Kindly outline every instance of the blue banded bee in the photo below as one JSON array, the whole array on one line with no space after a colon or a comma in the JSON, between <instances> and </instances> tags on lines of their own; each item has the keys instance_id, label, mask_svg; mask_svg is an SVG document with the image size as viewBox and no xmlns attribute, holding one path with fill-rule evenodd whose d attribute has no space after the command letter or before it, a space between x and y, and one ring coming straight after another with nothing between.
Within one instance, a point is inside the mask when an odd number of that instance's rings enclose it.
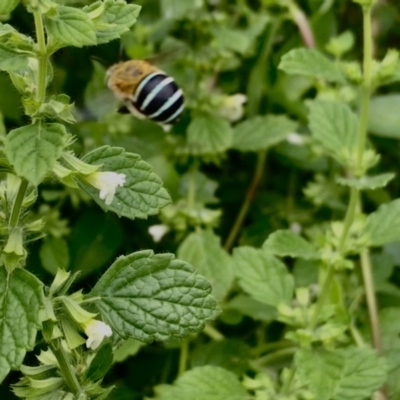
<instances>
[{"instance_id":1,"label":"blue banded bee","mask_svg":"<svg viewBox=\"0 0 400 400\"><path fill-rule=\"evenodd\" d=\"M107 85L124 104L127 110L138 118L147 118L156 122L164 126L168 126L177 122L184 109L184 97L182 91L177 85L174 80L162 71L146 61L142 60L131 60L118 63L110 67L107 72Z\"/></svg>"}]
</instances>

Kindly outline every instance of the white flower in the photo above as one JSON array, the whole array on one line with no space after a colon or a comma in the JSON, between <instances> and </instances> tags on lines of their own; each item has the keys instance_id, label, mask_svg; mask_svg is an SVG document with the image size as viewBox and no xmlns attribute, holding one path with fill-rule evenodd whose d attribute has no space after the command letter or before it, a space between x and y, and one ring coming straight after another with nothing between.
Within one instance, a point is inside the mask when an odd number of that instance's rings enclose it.
<instances>
[{"instance_id":1,"label":"white flower","mask_svg":"<svg viewBox=\"0 0 400 400\"><path fill-rule=\"evenodd\" d=\"M243 106L245 102L246 104L247 98L244 94L236 94L231 96L226 96L222 102L221 109L220 107L219 113L222 117L232 122L236 121L242 118L244 111Z\"/></svg>"},{"instance_id":2,"label":"white flower","mask_svg":"<svg viewBox=\"0 0 400 400\"><path fill-rule=\"evenodd\" d=\"M298 234L300 234L302 230L302 225L297 222L293 222L290 226L290 230L295 233Z\"/></svg>"},{"instance_id":3,"label":"white flower","mask_svg":"<svg viewBox=\"0 0 400 400\"><path fill-rule=\"evenodd\" d=\"M83 325L85 333L88 337L86 344L87 348L94 350L99 347L105 336L106 337L111 337L112 333L111 327L103 322L98 320L92 319Z\"/></svg>"},{"instance_id":4,"label":"white flower","mask_svg":"<svg viewBox=\"0 0 400 400\"><path fill-rule=\"evenodd\" d=\"M87 182L100 191L99 196L102 200L104 200L106 205L110 205L112 203L115 193L117 187L120 186L122 187L125 184L126 176L125 174L120 174L113 172L107 171L105 172L95 172L89 175L84 178Z\"/></svg>"},{"instance_id":5,"label":"white flower","mask_svg":"<svg viewBox=\"0 0 400 400\"><path fill-rule=\"evenodd\" d=\"M158 225L153 225L148 228L148 231L149 233L152 237L154 242L158 243L169 230L170 230L168 226L164 224L156 224Z\"/></svg>"},{"instance_id":6,"label":"white flower","mask_svg":"<svg viewBox=\"0 0 400 400\"><path fill-rule=\"evenodd\" d=\"M291 132L293 133L289 133L287 137L287 142L294 145L300 145L304 144L304 140L302 136L299 134L295 132Z\"/></svg>"}]
</instances>

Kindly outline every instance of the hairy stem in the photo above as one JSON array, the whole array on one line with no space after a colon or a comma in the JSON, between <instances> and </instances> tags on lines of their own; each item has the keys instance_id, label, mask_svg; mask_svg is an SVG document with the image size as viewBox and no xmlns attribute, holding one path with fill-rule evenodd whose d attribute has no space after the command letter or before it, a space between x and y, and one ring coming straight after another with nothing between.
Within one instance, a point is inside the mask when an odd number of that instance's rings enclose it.
<instances>
[{"instance_id":1,"label":"hairy stem","mask_svg":"<svg viewBox=\"0 0 400 400\"><path fill-rule=\"evenodd\" d=\"M357 160L355 175L361 175L364 173L363 160L363 156L365 149L368 130L368 117L370 101L370 96L372 88L372 39L371 16L371 5L363 6L363 31L364 45L363 68L364 74L362 87L361 88L362 92L358 143L357 152ZM365 255L361 254L361 258L362 270L368 306L371 322L372 333L375 335L373 341L379 351L380 345L380 337L377 310L374 287L368 253ZM352 188L350 194L350 199L344 222L342 233L339 242L338 251L343 254L345 251L345 244L356 214L357 206L359 203L360 192L357 188ZM315 327L318 320L318 316L325 300L334 276L334 266L329 266L328 272L311 322L311 326Z\"/></svg>"},{"instance_id":2,"label":"hairy stem","mask_svg":"<svg viewBox=\"0 0 400 400\"><path fill-rule=\"evenodd\" d=\"M47 52L45 40L45 35L43 22L42 15L38 12L34 12L34 18L37 40L37 45L38 49L37 56L39 64L38 67L38 78L36 94L36 99L39 103L43 103L45 101L46 93L46 86L47 64Z\"/></svg>"},{"instance_id":3,"label":"hairy stem","mask_svg":"<svg viewBox=\"0 0 400 400\"><path fill-rule=\"evenodd\" d=\"M359 196L359 190L355 188L351 188L349 204L347 210L344 222L343 228L339 242L339 247L338 245L339 252L343 253L346 240L350 229L353 223L355 217Z\"/></svg>"},{"instance_id":4,"label":"hairy stem","mask_svg":"<svg viewBox=\"0 0 400 400\"><path fill-rule=\"evenodd\" d=\"M82 391L82 389L73 370L67 355L64 349L61 344L60 340L57 339L56 341L50 341L48 344L51 350L55 356L57 360L64 379L68 387L74 395L78 396Z\"/></svg>"},{"instance_id":5,"label":"hairy stem","mask_svg":"<svg viewBox=\"0 0 400 400\"><path fill-rule=\"evenodd\" d=\"M314 313L313 314L309 325L310 329L314 329L317 325L319 316L325 302L329 294L331 285L332 282L335 274L335 270L333 266L332 265L328 265L328 270L317 301Z\"/></svg>"},{"instance_id":6,"label":"hairy stem","mask_svg":"<svg viewBox=\"0 0 400 400\"><path fill-rule=\"evenodd\" d=\"M367 249L362 251L360 257L362 273L363 278L366 297L368 307L368 311L370 320L373 344L376 349L381 355L383 351L382 347L380 331L379 327L378 308L375 293L374 283L372 273L371 262L369 252Z\"/></svg>"},{"instance_id":7,"label":"hairy stem","mask_svg":"<svg viewBox=\"0 0 400 400\"><path fill-rule=\"evenodd\" d=\"M19 187L18 192L13 205L9 222L10 229L11 228L15 227L18 223L19 218L23 202L28 185L28 183L25 179L21 179L21 182Z\"/></svg>"},{"instance_id":8,"label":"hairy stem","mask_svg":"<svg viewBox=\"0 0 400 400\"><path fill-rule=\"evenodd\" d=\"M363 7L363 24L364 54L363 65L364 77L362 89L362 96L360 116L360 133L358 153L357 163L358 171L362 171L362 158L367 137L368 118L370 103L370 96L372 88L372 61L373 63L372 52L373 44L372 42L371 5ZM379 327L378 310L371 268L371 264L368 250L363 250L360 256L363 279L370 321L374 347L380 352L382 352L381 337Z\"/></svg>"},{"instance_id":9,"label":"hairy stem","mask_svg":"<svg viewBox=\"0 0 400 400\"><path fill-rule=\"evenodd\" d=\"M373 46L372 41L371 6L369 5L363 7L363 48L363 77L362 92L360 116L360 123L359 142L357 156L357 173L362 174L363 172L362 164L363 160L363 155L366 143L368 129L368 117L370 105L370 96L372 88L372 50Z\"/></svg>"}]
</instances>

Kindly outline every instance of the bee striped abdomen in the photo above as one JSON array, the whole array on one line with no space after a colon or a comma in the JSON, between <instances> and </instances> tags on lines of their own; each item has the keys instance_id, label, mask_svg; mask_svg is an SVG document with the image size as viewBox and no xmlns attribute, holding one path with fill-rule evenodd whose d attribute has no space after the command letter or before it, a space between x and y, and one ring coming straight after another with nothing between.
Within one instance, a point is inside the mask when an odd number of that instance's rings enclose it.
<instances>
[{"instance_id":1,"label":"bee striped abdomen","mask_svg":"<svg viewBox=\"0 0 400 400\"><path fill-rule=\"evenodd\" d=\"M184 100L182 92L173 79L161 72L155 72L148 75L139 82L136 92L134 94L134 105L137 110L148 118L154 121L165 124L172 124L178 120L184 108Z\"/></svg>"},{"instance_id":2,"label":"bee striped abdomen","mask_svg":"<svg viewBox=\"0 0 400 400\"><path fill-rule=\"evenodd\" d=\"M178 120L184 109L184 97L182 92L173 79L157 68L148 62L143 60L131 60L119 63L110 67L107 72L107 85L114 93L116 97L123 101L125 109L134 115L139 118L147 118L163 125L172 125Z\"/></svg>"}]
</instances>

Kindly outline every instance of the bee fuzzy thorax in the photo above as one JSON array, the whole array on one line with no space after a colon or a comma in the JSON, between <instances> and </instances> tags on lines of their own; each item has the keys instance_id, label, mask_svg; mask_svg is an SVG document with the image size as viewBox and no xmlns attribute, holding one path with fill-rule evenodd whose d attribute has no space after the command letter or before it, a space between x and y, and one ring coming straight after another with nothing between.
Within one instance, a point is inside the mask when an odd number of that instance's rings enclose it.
<instances>
[{"instance_id":1,"label":"bee fuzzy thorax","mask_svg":"<svg viewBox=\"0 0 400 400\"><path fill-rule=\"evenodd\" d=\"M173 79L147 61L141 60L131 60L113 65L107 72L107 85L114 93L116 97L123 101L127 109L133 114L139 117L150 119L161 124L171 125L178 120L184 108L184 101L182 92Z\"/></svg>"}]
</instances>

